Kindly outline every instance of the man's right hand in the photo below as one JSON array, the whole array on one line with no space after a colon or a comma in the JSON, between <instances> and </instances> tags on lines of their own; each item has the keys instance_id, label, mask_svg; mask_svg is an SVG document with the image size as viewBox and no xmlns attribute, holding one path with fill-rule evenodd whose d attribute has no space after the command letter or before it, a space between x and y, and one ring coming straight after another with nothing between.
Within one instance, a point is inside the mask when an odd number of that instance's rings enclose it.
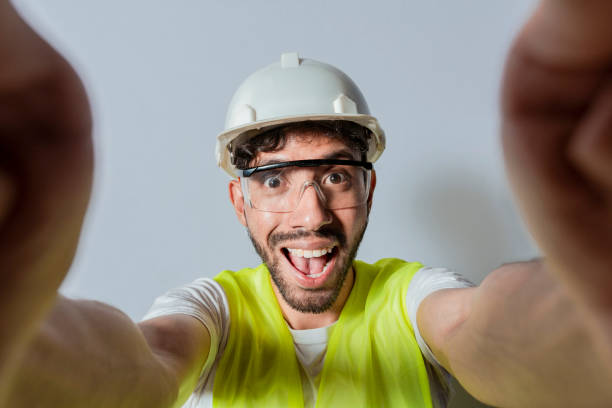
<instances>
[{"instance_id":1,"label":"man's right hand","mask_svg":"<svg viewBox=\"0 0 612 408\"><path fill-rule=\"evenodd\" d=\"M71 265L89 198L93 163L90 113L87 99L80 81L67 62L25 24L8 1L0 0L0 402L5 394L13 371L44 316L51 308L57 295L57 290Z\"/></svg>"},{"instance_id":2,"label":"man's right hand","mask_svg":"<svg viewBox=\"0 0 612 408\"><path fill-rule=\"evenodd\" d=\"M99 302L69 300L57 295L57 290L72 263L89 199L93 166L90 110L82 84L68 63L28 27L6 0L0 0L0 406L35 406L56 407L76 406L103 407L167 407L184 402L195 386L210 347L208 330L199 321L187 316L171 316L154 319L135 325L124 313Z\"/></svg>"},{"instance_id":3,"label":"man's right hand","mask_svg":"<svg viewBox=\"0 0 612 408\"><path fill-rule=\"evenodd\" d=\"M71 262L88 202L91 183L93 159L91 137L91 123L88 102L80 81L69 65L22 21L8 2L0 1L0 151L0 258L2 265L0 273L2 300L14 297L8 289L25 283L30 294L33 290L39 294L54 292L64 276Z\"/></svg>"}]
</instances>

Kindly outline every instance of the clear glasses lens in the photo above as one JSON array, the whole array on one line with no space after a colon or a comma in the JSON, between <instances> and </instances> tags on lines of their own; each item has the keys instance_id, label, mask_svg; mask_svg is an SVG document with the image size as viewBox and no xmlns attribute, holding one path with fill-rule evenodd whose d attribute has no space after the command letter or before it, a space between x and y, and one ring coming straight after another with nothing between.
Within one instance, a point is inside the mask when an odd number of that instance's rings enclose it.
<instances>
[{"instance_id":1,"label":"clear glasses lens","mask_svg":"<svg viewBox=\"0 0 612 408\"><path fill-rule=\"evenodd\" d=\"M295 210L307 189L311 187L315 190L323 206L329 209L338 209L355 207L366 203L370 186L370 171L358 166L344 165L324 165L317 167L287 167L257 172L248 177L242 179L243 190L252 207L263 211L276 212L291 212Z\"/></svg>"}]
</instances>

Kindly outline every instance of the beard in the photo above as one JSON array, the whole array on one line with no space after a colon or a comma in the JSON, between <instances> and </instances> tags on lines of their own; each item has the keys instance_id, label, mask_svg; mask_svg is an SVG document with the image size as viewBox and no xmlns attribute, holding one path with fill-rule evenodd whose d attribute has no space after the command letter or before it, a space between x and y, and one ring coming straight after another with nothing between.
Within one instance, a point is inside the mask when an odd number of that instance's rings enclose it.
<instances>
[{"instance_id":1,"label":"beard","mask_svg":"<svg viewBox=\"0 0 612 408\"><path fill-rule=\"evenodd\" d=\"M317 288L302 288L286 279L281 270L281 260L269 254L253 237L247 227L248 234L256 251L266 265L279 292L287 304L293 309L303 313L320 314L330 309L338 297L354 260L368 223L366 221L348 246L346 235L341 231L323 227L317 231L308 231L300 230L293 232L271 234L268 239L268 246L274 254L274 249L284 243L302 238L313 237L334 238L338 243L338 248L334 268L330 274L331 280L325 287Z\"/></svg>"}]
</instances>

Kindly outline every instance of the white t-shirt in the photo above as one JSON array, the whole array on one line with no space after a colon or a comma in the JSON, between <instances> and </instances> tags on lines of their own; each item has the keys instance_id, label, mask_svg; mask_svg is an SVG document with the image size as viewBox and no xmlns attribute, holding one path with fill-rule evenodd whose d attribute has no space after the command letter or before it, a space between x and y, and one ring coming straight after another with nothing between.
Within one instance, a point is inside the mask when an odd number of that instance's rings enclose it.
<instances>
[{"instance_id":1,"label":"white t-shirt","mask_svg":"<svg viewBox=\"0 0 612 408\"><path fill-rule=\"evenodd\" d=\"M214 280L202 277L187 285L172 290L157 298L143 320L174 314L185 314L196 318L206 326L210 334L211 342L209 354L194 392L183 406L185 408L212 408L212 392L217 366L225 348L229 334L230 318L227 298L222 287ZM450 376L438 362L420 334L416 319L417 310L422 300L431 293L441 289L469 287L474 285L457 273L441 268L423 268L416 273L411 281L406 294L406 302L407 312L418 344L425 358L434 408L446 408L451 395ZM289 328L293 337L296 354L300 363L305 408L311 408L315 406L320 375L323 365L329 337L335 323L328 326L314 329L296 330Z\"/></svg>"}]
</instances>

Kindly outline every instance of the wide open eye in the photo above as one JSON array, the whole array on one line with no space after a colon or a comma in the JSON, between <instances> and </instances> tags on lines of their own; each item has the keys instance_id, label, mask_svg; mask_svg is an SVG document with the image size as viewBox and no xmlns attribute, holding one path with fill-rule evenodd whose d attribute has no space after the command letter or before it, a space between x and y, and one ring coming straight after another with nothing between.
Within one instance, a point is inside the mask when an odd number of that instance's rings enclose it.
<instances>
[{"instance_id":1,"label":"wide open eye","mask_svg":"<svg viewBox=\"0 0 612 408\"><path fill-rule=\"evenodd\" d=\"M346 178L343 174L339 173L333 173L329 175L328 176L328 181L333 184L339 184L343 182Z\"/></svg>"},{"instance_id":2,"label":"wide open eye","mask_svg":"<svg viewBox=\"0 0 612 408\"><path fill-rule=\"evenodd\" d=\"M263 183L265 187L272 189L275 189L280 187L282 182L280 177L278 176L273 176L266 178Z\"/></svg>"},{"instance_id":3,"label":"wide open eye","mask_svg":"<svg viewBox=\"0 0 612 408\"><path fill-rule=\"evenodd\" d=\"M350 184L351 178L350 174L345 171L341 169L332 169L327 173L322 181L324 184L333 185L345 185Z\"/></svg>"},{"instance_id":4,"label":"wide open eye","mask_svg":"<svg viewBox=\"0 0 612 408\"><path fill-rule=\"evenodd\" d=\"M257 189L268 191L277 190L282 188L286 186L287 181L286 181L282 171L276 170L269 171L264 171L259 173L255 173L252 177L252 181L254 182Z\"/></svg>"}]
</instances>

